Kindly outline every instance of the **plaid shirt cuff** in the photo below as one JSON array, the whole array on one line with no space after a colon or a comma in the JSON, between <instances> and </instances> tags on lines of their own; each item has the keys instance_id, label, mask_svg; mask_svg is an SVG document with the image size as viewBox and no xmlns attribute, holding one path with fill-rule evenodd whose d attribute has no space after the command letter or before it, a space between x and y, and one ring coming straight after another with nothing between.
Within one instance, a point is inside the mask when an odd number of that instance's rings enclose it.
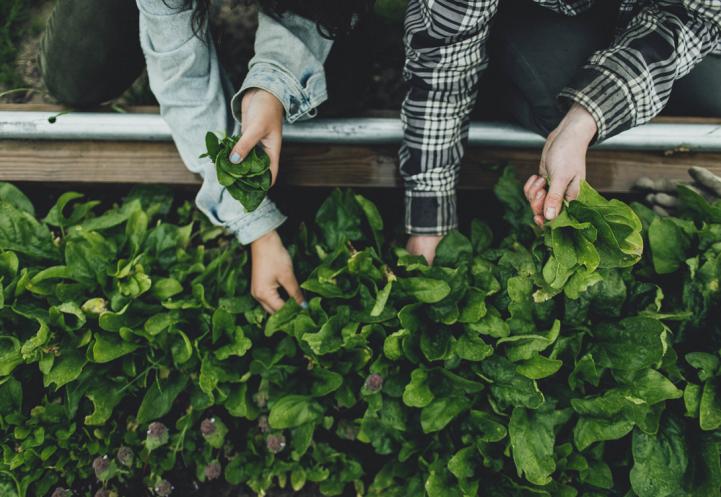
<instances>
[{"instance_id":1,"label":"plaid shirt cuff","mask_svg":"<svg viewBox=\"0 0 721 497\"><path fill-rule=\"evenodd\" d=\"M611 137L634 126L636 121L636 111L631 93L627 87L627 83L612 72L597 66L585 66L572 83L559 94L559 98L578 103L588 110L596 121L598 131L595 141L601 141Z\"/></svg>"},{"instance_id":2,"label":"plaid shirt cuff","mask_svg":"<svg viewBox=\"0 0 721 497\"><path fill-rule=\"evenodd\" d=\"M437 192L406 190L405 197L405 225L407 234L418 235L444 235L458 226L457 216L456 195L455 191L447 192Z\"/></svg>"}]
</instances>

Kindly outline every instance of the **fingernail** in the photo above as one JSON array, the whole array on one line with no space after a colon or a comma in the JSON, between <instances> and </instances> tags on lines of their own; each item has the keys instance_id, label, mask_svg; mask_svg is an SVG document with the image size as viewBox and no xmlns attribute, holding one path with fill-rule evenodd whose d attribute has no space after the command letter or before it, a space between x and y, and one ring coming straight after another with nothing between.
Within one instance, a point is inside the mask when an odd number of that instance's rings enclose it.
<instances>
[{"instance_id":1,"label":"fingernail","mask_svg":"<svg viewBox=\"0 0 721 497\"><path fill-rule=\"evenodd\" d=\"M543 190L540 190L536 193L535 198L535 199L539 199L543 196L544 192Z\"/></svg>"},{"instance_id":2,"label":"fingernail","mask_svg":"<svg viewBox=\"0 0 721 497\"><path fill-rule=\"evenodd\" d=\"M554 207L550 207L546 209L545 215L546 219L551 220L555 218L556 214L556 210Z\"/></svg>"},{"instance_id":3,"label":"fingernail","mask_svg":"<svg viewBox=\"0 0 721 497\"><path fill-rule=\"evenodd\" d=\"M304 302L301 302L300 306L304 309L308 309L309 307L308 303L306 301L302 301Z\"/></svg>"},{"instance_id":4,"label":"fingernail","mask_svg":"<svg viewBox=\"0 0 721 497\"><path fill-rule=\"evenodd\" d=\"M231 162L237 164L241 162L241 158L239 154L237 152L233 152L230 156L230 158L229 158Z\"/></svg>"}]
</instances>

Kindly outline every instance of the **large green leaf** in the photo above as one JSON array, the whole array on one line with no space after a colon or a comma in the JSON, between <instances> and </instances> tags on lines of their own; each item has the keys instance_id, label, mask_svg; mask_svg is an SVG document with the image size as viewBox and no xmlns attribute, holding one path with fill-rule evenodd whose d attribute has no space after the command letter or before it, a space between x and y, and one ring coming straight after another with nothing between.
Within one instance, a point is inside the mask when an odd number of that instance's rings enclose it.
<instances>
[{"instance_id":1,"label":"large green leaf","mask_svg":"<svg viewBox=\"0 0 721 497\"><path fill-rule=\"evenodd\" d=\"M157 381L153 381L147 389L136 415L137 422L141 424L145 424L151 421L159 419L166 415L171 409L176 399L187 386L188 378L180 374L176 374L164 380Z\"/></svg>"},{"instance_id":2,"label":"large green leaf","mask_svg":"<svg viewBox=\"0 0 721 497\"><path fill-rule=\"evenodd\" d=\"M457 416L469 408L471 404L471 400L467 398L455 396L449 397L438 397L434 399L421 410L421 425L424 432L429 433L439 431L445 427Z\"/></svg>"},{"instance_id":3,"label":"large green leaf","mask_svg":"<svg viewBox=\"0 0 721 497\"><path fill-rule=\"evenodd\" d=\"M527 480L537 485L545 485L551 482L551 476L556 469L554 454L555 434L556 426L568 420L570 413L555 409L552 405L547 408L534 411L518 407L513 409L508 428L513 457L519 476L524 475Z\"/></svg>"},{"instance_id":4,"label":"large green leaf","mask_svg":"<svg viewBox=\"0 0 721 497\"><path fill-rule=\"evenodd\" d=\"M268 419L271 427L275 429L283 429L294 428L309 423L317 421L322 415L324 411L321 405L310 397L301 395L291 394L278 399L271 407Z\"/></svg>"},{"instance_id":5,"label":"large green leaf","mask_svg":"<svg viewBox=\"0 0 721 497\"><path fill-rule=\"evenodd\" d=\"M656 435L649 435L637 429L633 434L632 450L634 465L630 473L630 482L635 493L640 497L668 497L680 495L684 495L683 486L684 475L688 466L688 456L686 443L682 431L682 424L668 415L661 424L661 430Z\"/></svg>"}]
</instances>

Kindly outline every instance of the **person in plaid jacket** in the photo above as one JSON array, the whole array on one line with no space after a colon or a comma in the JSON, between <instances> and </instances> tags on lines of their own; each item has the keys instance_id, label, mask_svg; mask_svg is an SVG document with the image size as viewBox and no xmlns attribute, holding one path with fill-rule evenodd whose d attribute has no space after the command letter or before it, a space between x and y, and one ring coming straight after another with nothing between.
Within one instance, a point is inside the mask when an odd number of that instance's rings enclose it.
<instances>
[{"instance_id":1,"label":"person in plaid jacket","mask_svg":"<svg viewBox=\"0 0 721 497\"><path fill-rule=\"evenodd\" d=\"M409 87L402 109L404 141L400 151L400 170L405 183L405 220L409 251L432 260L441 237L457 226L456 189L470 115L480 94L480 112L498 107L529 128L548 137L540 160L539 173L527 179L524 190L538 225L559 215L563 200L575 198L586 172L585 159L588 145L649 121L664 109L675 114L721 116L721 6L721 0L503 0L439 0L410 0L406 14L404 39L406 55L404 75ZM490 63L491 78L480 78Z\"/></svg>"}]
</instances>

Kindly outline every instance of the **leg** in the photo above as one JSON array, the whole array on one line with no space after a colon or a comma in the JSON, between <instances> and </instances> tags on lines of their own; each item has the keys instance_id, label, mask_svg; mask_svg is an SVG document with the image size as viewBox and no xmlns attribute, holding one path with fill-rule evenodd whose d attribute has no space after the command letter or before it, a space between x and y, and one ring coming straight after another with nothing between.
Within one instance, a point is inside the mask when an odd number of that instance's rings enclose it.
<instances>
[{"instance_id":1,"label":"leg","mask_svg":"<svg viewBox=\"0 0 721 497\"><path fill-rule=\"evenodd\" d=\"M140 74L144 66L144 60L139 42L137 6L133 0L58 0L47 24L40 50L40 63L43 79L50 93L60 102L77 107L91 106L119 96Z\"/></svg>"},{"instance_id":2,"label":"leg","mask_svg":"<svg viewBox=\"0 0 721 497\"><path fill-rule=\"evenodd\" d=\"M530 0L505 0L501 5L489 42L493 80L489 84L492 98L498 98L496 107L500 107L506 114L530 129L545 135L554 129L563 117L563 111L556 96L572 79L579 67L583 65L593 52L608 46L613 36L618 3L614 1L599 2L591 11L572 17L557 13L537 5Z\"/></svg>"},{"instance_id":3,"label":"leg","mask_svg":"<svg viewBox=\"0 0 721 497\"><path fill-rule=\"evenodd\" d=\"M675 82L669 102L663 112L664 115L712 117L721 117L721 55L709 55L687 75Z\"/></svg>"}]
</instances>

